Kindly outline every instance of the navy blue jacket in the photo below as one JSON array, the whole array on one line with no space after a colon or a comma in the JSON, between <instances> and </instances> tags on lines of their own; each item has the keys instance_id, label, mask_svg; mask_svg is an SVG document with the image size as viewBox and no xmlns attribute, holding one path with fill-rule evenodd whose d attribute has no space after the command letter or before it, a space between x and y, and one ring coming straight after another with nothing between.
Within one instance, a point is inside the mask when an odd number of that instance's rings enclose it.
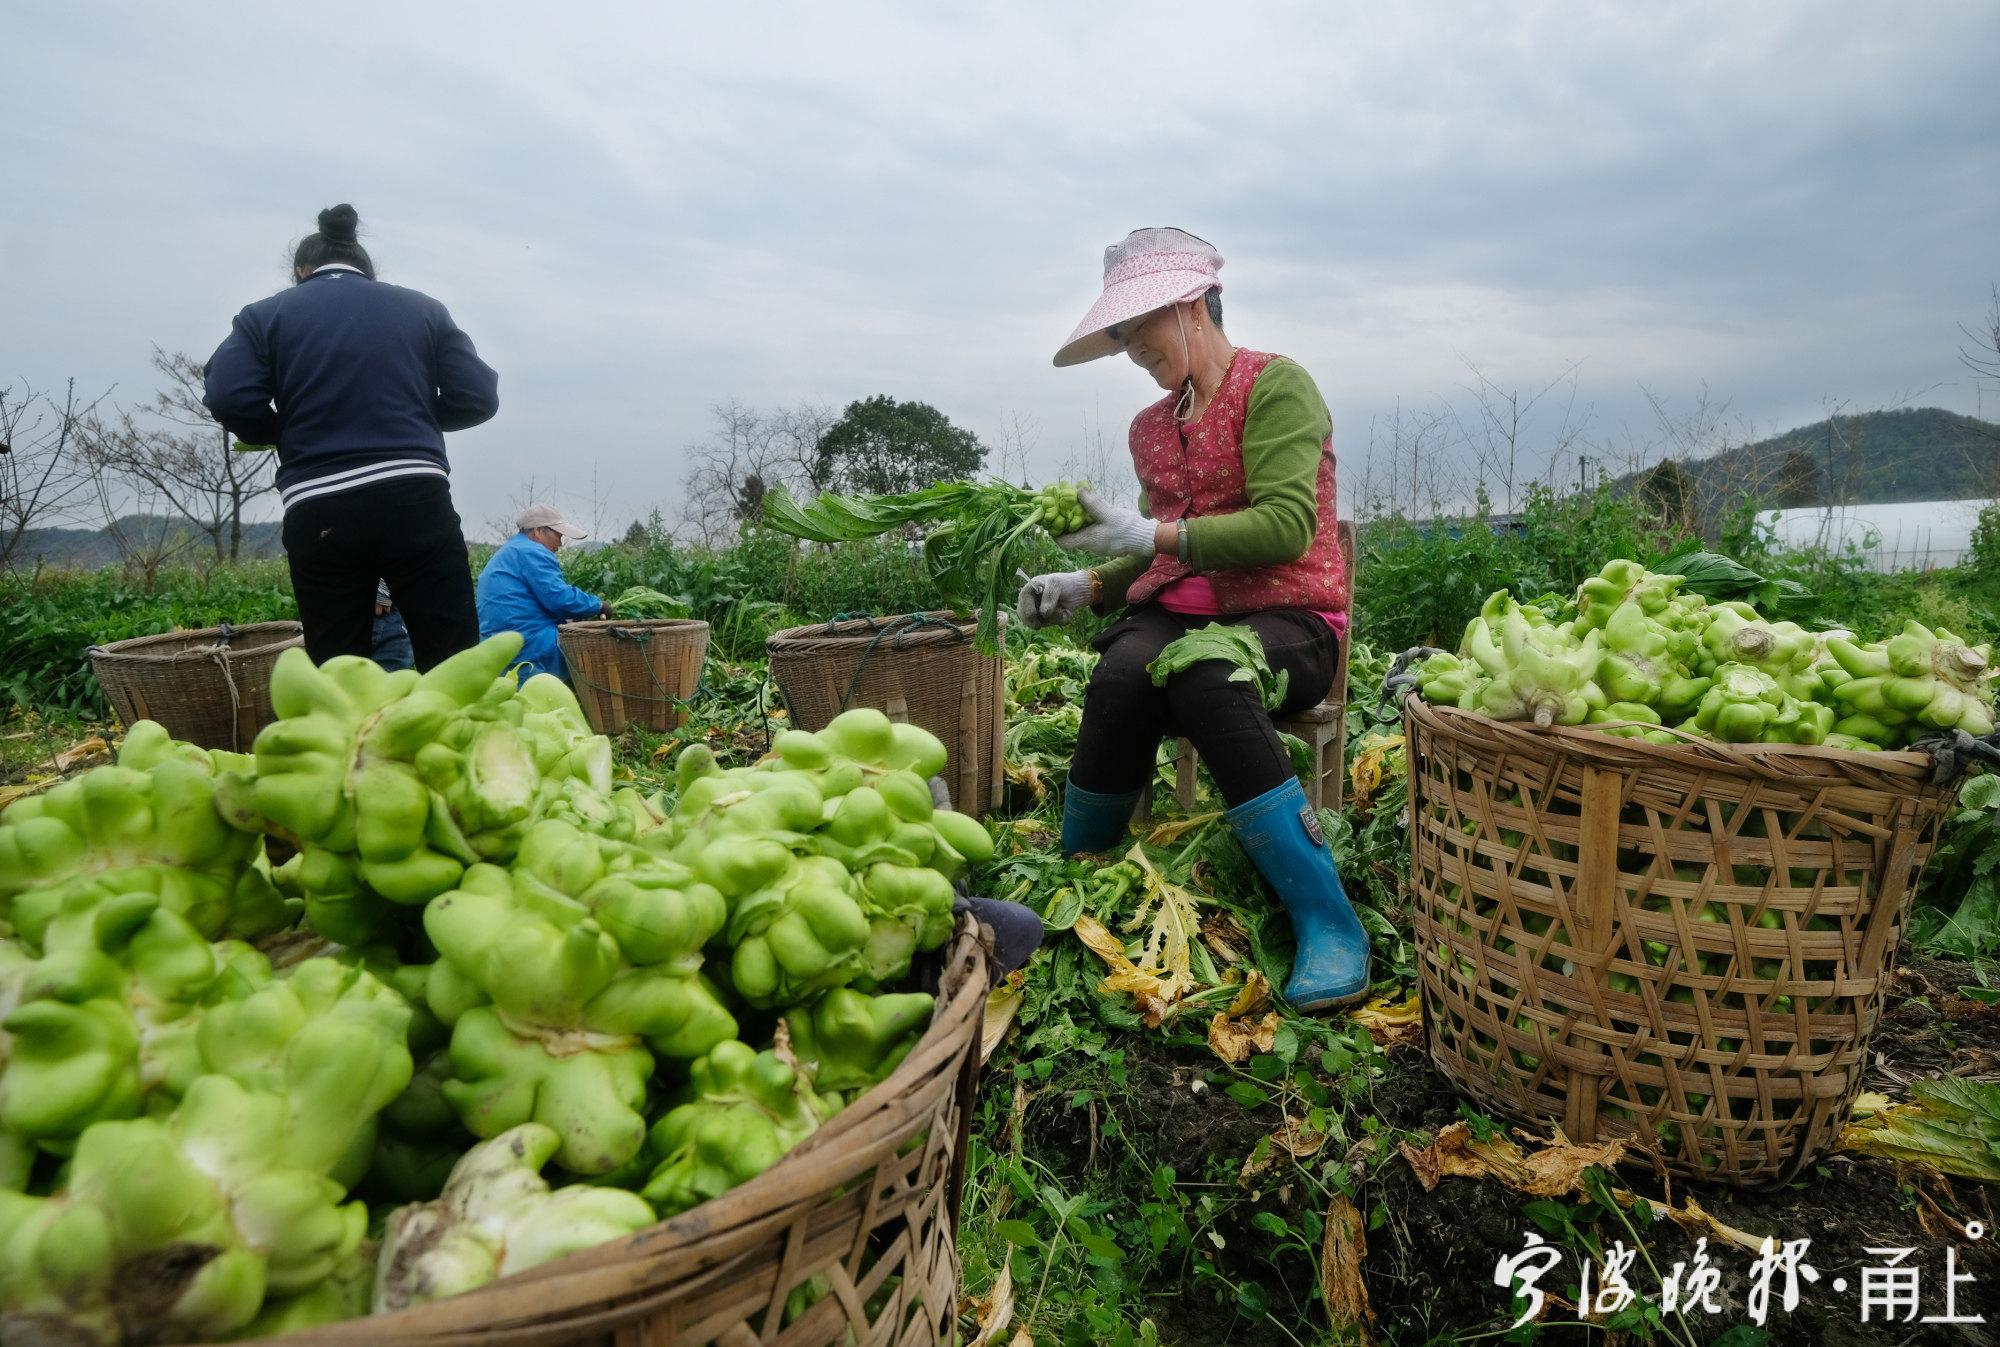
<instances>
[{"instance_id":1,"label":"navy blue jacket","mask_svg":"<svg viewBox=\"0 0 2000 1347\"><path fill-rule=\"evenodd\" d=\"M204 402L221 425L246 444L276 444L279 462L276 481L287 509L303 500L403 476L448 474L443 432L469 428L490 419L498 409L497 378L439 302L420 292L375 281L349 269L323 269L296 286L243 308L207 365Z\"/></svg>"}]
</instances>

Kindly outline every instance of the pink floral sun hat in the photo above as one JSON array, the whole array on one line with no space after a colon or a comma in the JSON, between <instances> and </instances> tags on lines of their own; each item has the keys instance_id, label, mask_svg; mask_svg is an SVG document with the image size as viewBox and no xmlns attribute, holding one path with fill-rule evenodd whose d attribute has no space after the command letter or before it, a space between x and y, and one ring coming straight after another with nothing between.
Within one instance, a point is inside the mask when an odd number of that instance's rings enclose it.
<instances>
[{"instance_id":1,"label":"pink floral sun hat","mask_svg":"<svg viewBox=\"0 0 2000 1347\"><path fill-rule=\"evenodd\" d=\"M1221 289L1216 273L1224 260L1208 242L1177 228L1157 227L1137 230L1105 250L1103 292L1054 358L1056 367L1070 366L1118 353L1122 346L1107 334L1106 329L1170 305L1199 297L1209 289Z\"/></svg>"}]
</instances>

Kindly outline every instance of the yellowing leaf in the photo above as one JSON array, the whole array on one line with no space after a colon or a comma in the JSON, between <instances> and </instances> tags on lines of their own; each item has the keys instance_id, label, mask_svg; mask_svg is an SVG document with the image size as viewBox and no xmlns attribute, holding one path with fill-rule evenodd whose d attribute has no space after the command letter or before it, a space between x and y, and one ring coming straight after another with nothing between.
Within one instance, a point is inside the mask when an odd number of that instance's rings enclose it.
<instances>
[{"instance_id":1,"label":"yellowing leaf","mask_svg":"<svg viewBox=\"0 0 2000 1347\"><path fill-rule=\"evenodd\" d=\"M984 1009L981 1038L981 1062L987 1061L1003 1040L1014 1022L1024 998L1025 970L1014 970L990 991Z\"/></svg>"},{"instance_id":2,"label":"yellowing leaf","mask_svg":"<svg viewBox=\"0 0 2000 1347\"><path fill-rule=\"evenodd\" d=\"M1203 914L1200 929L1201 939L1217 960L1230 964L1245 963L1251 943L1248 931L1234 915L1224 909Z\"/></svg>"},{"instance_id":3,"label":"yellowing leaf","mask_svg":"<svg viewBox=\"0 0 2000 1347\"><path fill-rule=\"evenodd\" d=\"M1357 808L1365 808L1381 785L1385 774L1384 761L1394 751L1403 747L1405 737L1399 733L1367 741L1358 753L1350 769L1350 779L1352 787L1351 803Z\"/></svg>"},{"instance_id":4,"label":"yellowing leaf","mask_svg":"<svg viewBox=\"0 0 2000 1347\"><path fill-rule=\"evenodd\" d=\"M985 1296L961 1304L961 1314L971 1314L978 1326L978 1331L966 1347L993 1347L1011 1323L1015 1310L1015 1302L1010 1261L1003 1260L992 1287Z\"/></svg>"},{"instance_id":5,"label":"yellowing leaf","mask_svg":"<svg viewBox=\"0 0 2000 1347\"><path fill-rule=\"evenodd\" d=\"M1352 1330L1364 1347L1375 1342L1372 1327L1376 1320L1361 1271L1361 1263L1366 1255L1365 1225L1356 1204L1345 1194L1335 1193L1326 1216L1320 1260L1321 1289L1331 1325L1337 1330Z\"/></svg>"},{"instance_id":6,"label":"yellowing leaf","mask_svg":"<svg viewBox=\"0 0 2000 1347\"><path fill-rule=\"evenodd\" d=\"M1137 931L1148 922L1141 960L1143 965L1163 970L1177 982L1183 992L1194 985L1190 954L1192 942L1198 937L1201 897L1167 879L1147 855L1142 845L1135 844L1124 858L1140 867L1143 877L1140 900L1132 918L1124 926L1125 931Z\"/></svg>"},{"instance_id":7,"label":"yellowing leaf","mask_svg":"<svg viewBox=\"0 0 2000 1347\"><path fill-rule=\"evenodd\" d=\"M1278 1024L1278 1014L1272 1010L1257 1020L1233 1018L1229 1015L1218 1013L1210 1023L1207 1033L1208 1044L1221 1061L1232 1065L1239 1064L1256 1053L1272 1051Z\"/></svg>"},{"instance_id":8,"label":"yellowing leaf","mask_svg":"<svg viewBox=\"0 0 2000 1347\"><path fill-rule=\"evenodd\" d=\"M1010 782L1028 788L1037 802L1047 797L1050 788L1040 767L1033 763L1027 762L1018 763L1009 761L1004 768L1005 776Z\"/></svg>"},{"instance_id":9,"label":"yellowing leaf","mask_svg":"<svg viewBox=\"0 0 2000 1347\"><path fill-rule=\"evenodd\" d=\"M1170 845L1222 817L1220 810L1165 821L1153 827L1145 839L1146 845L1161 846Z\"/></svg>"},{"instance_id":10,"label":"yellowing leaf","mask_svg":"<svg viewBox=\"0 0 2000 1347\"><path fill-rule=\"evenodd\" d=\"M1434 1189L1443 1177L1495 1178L1517 1193L1537 1197L1557 1197L1581 1190L1581 1174L1592 1165L1610 1168L1622 1158L1628 1145L1624 1137L1584 1146L1559 1138L1547 1146L1525 1154L1515 1142L1499 1135L1482 1142L1474 1137L1466 1124L1458 1121L1441 1130L1429 1145L1420 1151L1403 1142L1399 1148L1427 1192Z\"/></svg>"},{"instance_id":11,"label":"yellowing leaf","mask_svg":"<svg viewBox=\"0 0 2000 1347\"><path fill-rule=\"evenodd\" d=\"M1304 1120L1288 1114L1279 1128L1247 1155L1240 1169L1237 1182L1241 1186L1248 1187L1251 1181L1272 1169L1281 1155L1297 1160L1310 1159L1323 1148L1328 1138L1326 1134L1315 1130Z\"/></svg>"},{"instance_id":12,"label":"yellowing leaf","mask_svg":"<svg viewBox=\"0 0 2000 1347\"><path fill-rule=\"evenodd\" d=\"M56 755L51 764L60 772L68 772L74 767L96 758L109 756L109 746L101 736L93 735Z\"/></svg>"},{"instance_id":13,"label":"yellowing leaf","mask_svg":"<svg viewBox=\"0 0 2000 1347\"><path fill-rule=\"evenodd\" d=\"M1158 1027L1171 1012L1192 981L1178 984L1158 971L1141 968L1126 955L1122 942L1094 917L1085 915L1078 918L1071 929L1086 946L1107 964L1108 973L1100 988L1108 992L1120 992L1130 996L1150 1027Z\"/></svg>"},{"instance_id":14,"label":"yellowing leaf","mask_svg":"<svg viewBox=\"0 0 2000 1347\"><path fill-rule=\"evenodd\" d=\"M1351 1014L1351 1022L1365 1029L1385 1051L1404 1046L1421 1046L1424 1039L1421 1000L1419 993L1413 992L1400 1002L1379 996Z\"/></svg>"},{"instance_id":15,"label":"yellowing leaf","mask_svg":"<svg viewBox=\"0 0 2000 1347\"><path fill-rule=\"evenodd\" d=\"M1268 980L1260 969L1251 969L1226 1013L1230 1016L1237 1017L1256 1013L1269 1007L1271 1003L1271 990Z\"/></svg>"},{"instance_id":16,"label":"yellowing leaf","mask_svg":"<svg viewBox=\"0 0 2000 1347\"><path fill-rule=\"evenodd\" d=\"M1949 1076L1911 1082L1912 1101L1882 1110L1863 1122L1848 1125L1841 1134L1839 1149L1897 1162L1927 1164L1945 1174L2000 1184L2000 1085Z\"/></svg>"}]
</instances>

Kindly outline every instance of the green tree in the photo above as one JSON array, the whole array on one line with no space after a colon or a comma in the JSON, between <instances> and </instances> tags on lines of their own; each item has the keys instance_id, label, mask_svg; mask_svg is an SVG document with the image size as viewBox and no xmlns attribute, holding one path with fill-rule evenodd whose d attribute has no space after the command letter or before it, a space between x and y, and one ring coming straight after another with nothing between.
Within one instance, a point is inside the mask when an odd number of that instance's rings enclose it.
<instances>
[{"instance_id":1,"label":"green tree","mask_svg":"<svg viewBox=\"0 0 2000 1347\"><path fill-rule=\"evenodd\" d=\"M1779 470L1777 486L1779 508L1798 508L1825 504L1819 464L1813 455L1802 448L1794 448L1788 452Z\"/></svg>"},{"instance_id":2,"label":"green tree","mask_svg":"<svg viewBox=\"0 0 2000 1347\"><path fill-rule=\"evenodd\" d=\"M860 495L887 495L921 489L941 480L969 478L980 471L987 451L975 434L953 425L939 410L923 402L900 402L886 395L852 402L819 440L816 477L825 489Z\"/></svg>"},{"instance_id":3,"label":"green tree","mask_svg":"<svg viewBox=\"0 0 2000 1347\"><path fill-rule=\"evenodd\" d=\"M1637 486L1640 499L1648 505L1671 534L1693 532L1695 484L1694 479L1678 461L1668 457L1638 478Z\"/></svg>"}]
</instances>

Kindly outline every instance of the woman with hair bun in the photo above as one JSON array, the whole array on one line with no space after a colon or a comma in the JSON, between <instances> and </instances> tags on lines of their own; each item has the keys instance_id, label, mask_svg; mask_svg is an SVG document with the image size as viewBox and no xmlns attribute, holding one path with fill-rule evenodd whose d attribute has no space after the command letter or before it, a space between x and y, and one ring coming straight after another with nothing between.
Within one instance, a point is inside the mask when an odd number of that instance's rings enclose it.
<instances>
[{"instance_id":1,"label":"woman with hair bun","mask_svg":"<svg viewBox=\"0 0 2000 1347\"><path fill-rule=\"evenodd\" d=\"M483 424L497 412L497 378L440 302L418 291L381 283L358 237L357 211L345 203L319 212L317 229L294 249L292 288L243 308L206 367L205 404L221 425L245 444L277 446L277 484L285 510L283 538L308 652L316 662L338 654L370 655L377 584L386 582L406 623L417 667L424 670L478 641L478 622L462 526L451 499L443 434Z\"/></svg>"}]
</instances>

